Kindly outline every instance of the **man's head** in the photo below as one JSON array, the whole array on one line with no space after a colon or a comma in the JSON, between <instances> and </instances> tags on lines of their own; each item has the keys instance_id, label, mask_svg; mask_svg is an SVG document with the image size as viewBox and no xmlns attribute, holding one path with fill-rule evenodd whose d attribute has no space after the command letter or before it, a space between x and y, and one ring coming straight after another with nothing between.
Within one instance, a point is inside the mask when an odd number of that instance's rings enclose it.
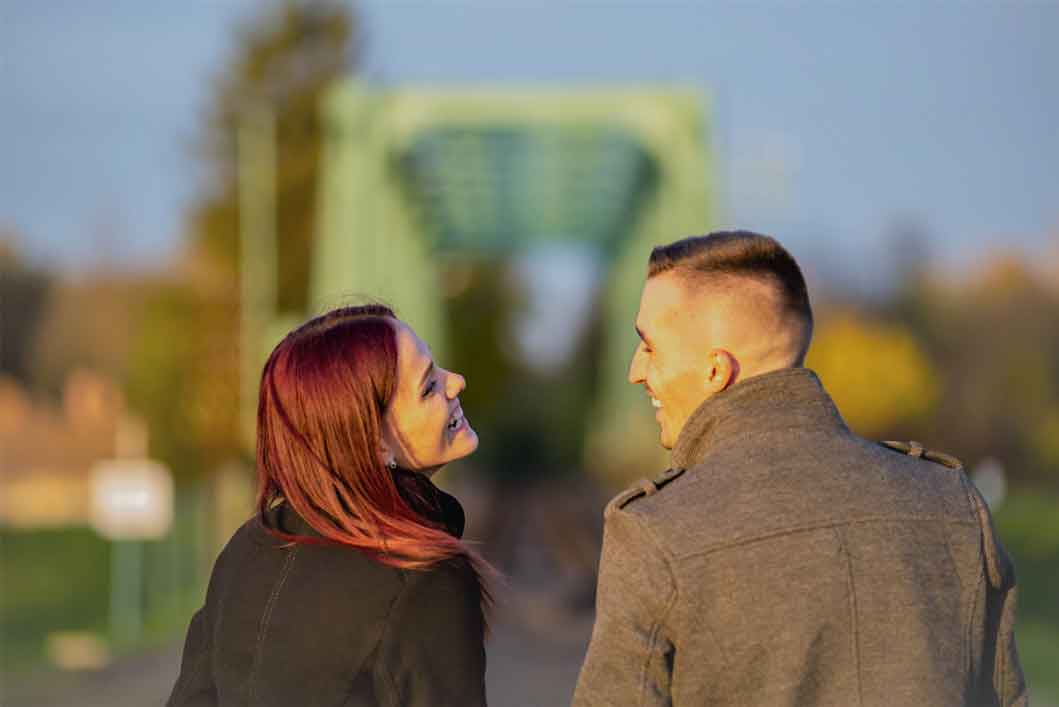
<instances>
[{"instance_id":1,"label":"man's head","mask_svg":"<svg viewBox=\"0 0 1059 707\"><path fill-rule=\"evenodd\" d=\"M732 231L684 239L652 251L636 324L641 340L634 353L629 370L629 382L644 385L652 399L661 428L661 445L671 449L690 415L706 399L745 378L780 369L802 365L811 338L813 322L807 291L800 269L788 252L773 238L746 231Z\"/></svg>"}]
</instances>

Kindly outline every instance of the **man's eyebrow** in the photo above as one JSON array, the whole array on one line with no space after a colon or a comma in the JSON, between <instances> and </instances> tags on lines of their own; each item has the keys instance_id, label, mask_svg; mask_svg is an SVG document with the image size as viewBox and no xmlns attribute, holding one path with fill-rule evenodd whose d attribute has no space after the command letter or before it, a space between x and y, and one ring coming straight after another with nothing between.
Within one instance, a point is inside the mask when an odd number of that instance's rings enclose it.
<instances>
[{"instance_id":1,"label":"man's eyebrow","mask_svg":"<svg viewBox=\"0 0 1059 707\"><path fill-rule=\"evenodd\" d=\"M434 370L435 366L432 360L429 365L425 370L420 380L419 387L422 388L426 382L430 375Z\"/></svg>"}]
</instances>

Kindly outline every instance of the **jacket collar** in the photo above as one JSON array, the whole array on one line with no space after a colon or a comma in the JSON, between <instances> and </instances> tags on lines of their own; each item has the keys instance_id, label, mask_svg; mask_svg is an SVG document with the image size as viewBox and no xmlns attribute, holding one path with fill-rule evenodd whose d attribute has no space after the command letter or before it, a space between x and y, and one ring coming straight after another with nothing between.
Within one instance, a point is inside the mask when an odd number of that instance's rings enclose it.
<instances>
[{"instance_id":1,"label":"jacket collar","mask_svg":"<svg viewBox=\"0 0 1059 707\"><path fill-rule=\"evenodd\" d=\"M465 522L465 514L461 504L455 497L436 487L425 474L398 468L392 472L396 488L405 502L418 514L429 522L457 538L461 538L464 530Z\"/></svg>"},{"instance_id":2,"label":"jacket collar","mask_svg":"<svg viewBox=\"0 0 1059 707\"><path fill-rule=\"evenodd\" d=\"M687 468L701 462L710 450L745 432L796 427L822 427L847 430L842 418L814 372L805 368L787 368L766 373L742 380L725 390L705 400L689 418L678 436L672 452L673 468Z\"/></svg>"}]
</instances>

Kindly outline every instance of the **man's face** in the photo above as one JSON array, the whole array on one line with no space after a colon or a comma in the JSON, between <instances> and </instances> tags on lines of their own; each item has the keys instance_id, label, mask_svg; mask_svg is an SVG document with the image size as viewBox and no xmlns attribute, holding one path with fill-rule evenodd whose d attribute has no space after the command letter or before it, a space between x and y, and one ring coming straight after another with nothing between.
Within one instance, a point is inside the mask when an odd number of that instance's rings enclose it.
<instances>
[{"instance_id":1,"label":"man's face","mask_svg":"<svg viewBox=\"0 0 1059 707\"><path fill-rule=\"evenodd\" d=\"M707 382L711 349L711 324L700 307L691 305L693 298L678 275L670 271L648 279L642 294L636 327L641 340L633 354L628 377L630 383L643 384L656 410L656 419L661 427L661 445L668 449L672 448L689 417L712 392Z\"/></svg>"}]
</instances>

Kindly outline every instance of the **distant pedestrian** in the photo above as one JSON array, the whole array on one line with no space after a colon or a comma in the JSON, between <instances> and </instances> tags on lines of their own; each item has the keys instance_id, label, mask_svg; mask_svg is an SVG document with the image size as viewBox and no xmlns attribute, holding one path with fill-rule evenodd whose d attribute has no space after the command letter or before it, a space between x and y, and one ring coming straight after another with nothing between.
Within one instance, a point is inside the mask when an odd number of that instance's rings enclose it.
<instances>
[{"instance_id":1,"label":"distant pedestrian","mask_svg":"<svg viewBox=\"0 0 1059 707\"><path fill-rule=\"evenodd\" d=\"M258 514L236 532L215 563L204 606L190 622L180 674L167 705L174 707L206 705L294 706L336 705L424 707L442 705L485 706L483 631L490 567L460 540L465 520L459 502L430 483L429 477L447 463L475 452L479 440L463 414L458 396L465 386L463 377L436 365L427 346L385 306L362 306L334 310L292 331L273 351L262 374L257 429Z\"/></svg>"},{"instance_id":2,"label":"distant pedestrian","mask_svg":"<svg viewBox=\"0 0 1059 707\"><path fill-rule=\"evenodd\" d=\"M986 505L955 459L913 443L880 445L851 433L815 374L802 366L811 338L813 318L803 277L794 259L772 238L748 232L722 232L675 242L652 251L636 324L641 340L630 363L629 382L645 386L661 429L661 445L672 450L672 469L617 496L607 507L593 636L574 697L575 707L676 706L1027 705L1028 698L1014 640L1016 582L1012 564L996 536Z\"/></svg>"}]
</instances>

